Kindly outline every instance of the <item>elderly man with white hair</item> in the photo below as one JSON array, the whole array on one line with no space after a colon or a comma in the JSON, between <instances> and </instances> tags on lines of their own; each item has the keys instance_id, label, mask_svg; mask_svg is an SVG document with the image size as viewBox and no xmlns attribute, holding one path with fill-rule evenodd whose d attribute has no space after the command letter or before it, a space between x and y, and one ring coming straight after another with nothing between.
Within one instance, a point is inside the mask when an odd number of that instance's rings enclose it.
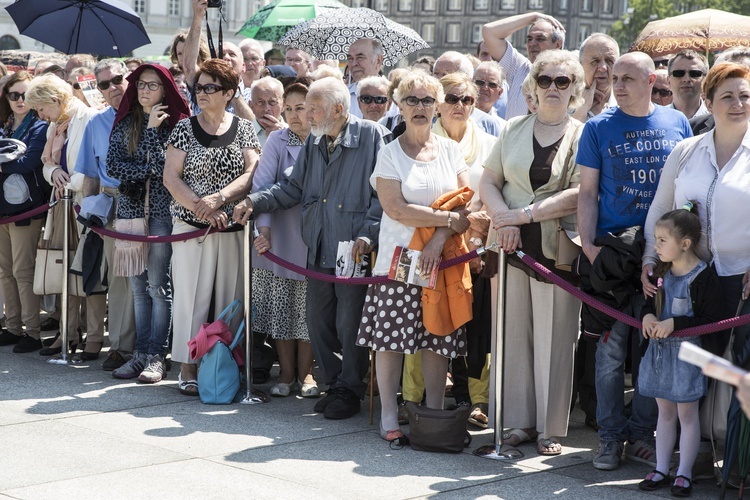
<instances>
[{"instance_id":1,"label":"elderly man with white hair","mask_svg":"<svg viewBox=\"0 0 750 500\"><path fill-rule=\"evenodd\" d=\"M253 193L235 208L234 219L244 224L251 213L265 213L302 205L302 237L309 250L307 269L334 276L339 242L354 241L353 258L369 253L377 244L382 208L369 181L385 139L390 133L385 127L373 122L359 119L349 112L350 96L347 87L340 79L324 78L311 84L306 100L306 111L312 130L288 177L273 186ZM355 343L367 289L365 285L345 285L312 279L308 283L307 303L307 322L315 357L322 369L329 388L325 397L316 403L314 410L328 419L346 419L359 413L366 386L362 381L368 369L368 351L357 347Z\"/></svg>"},{"instance_id":2,"label":"elderly man with white hair","mask_svg":"<svg viewBox=\"0 0 750 500\"><path fill-rule=\"evenodd\" d=\"M285 54L285 65L286 65L294 69L297 74L297 77L307 77L312 71L312 56L306 52L295 48L288 48Z\"/></svg>"},{"instance_id":3,"label":"elderly man with white hair","mask_svg":"<svg viewBox=\"0 0 750 500\"><path fill-rule=\"evenodd\" d=\"M241 75L241 79L245 87L250 88L254 82L260 79L262 71L265 65L264 52L262 45L257 40L246 38L241 41L238 45L241 51L245 68L244 72Z\"/></svg>"},{"instance_id":4,"label":"elderly man with white hair","mask_svg":"<svg viewBox=\"0 0 750 500\"><path fill-rule=\"evenodd\" d=\"M440 56L435 62L433 69L434 76L439 79L448 74L458 72L462 72L472 78L474 77L474 68L469 59L464 55L454 51L447 51ZM492 116L477 107L472 113L471 118L480 128L489 134L498 137L505 126L505 120L496 116Z\"/></svg>"},{"instance_id":5,"label":"elderly man with white hair","mask_svg":"<svg viewBox=\"0 0 750 500\"><path fill-rule=\"evenodd\" d=\"M356 92L356 87L358 82L363 79L372 76L379 76L383 63L383 51L381 41L372 39L362 38L349 45L347 60L349 78L348 87L350 94L350 113L355 116L362 117L358 104Z\"/></svg>"},{"instance_id":6,"label":"elderly man with white hair","mask_svg":"<svg viewBox=\"0 0 750 500\"><path fill-rule=\"evenodd\" d=\"M385 116L391 105L391 100L388 96L388 90L391 82L385 77L381 76L371 76L363 79L359 81L356 88L356 92L359 108L363 118L372 121L378 121Z\"/></svg>"},{"instance_id":7,"label":"elderly man with white hair","mask_svg":"<svg viewBox=\"0 0 750 500\"><path fill-rule=\"evenodd\" d=\"M259 139L262 148L264 147L268 137L271 132L286 128L286 124L283 119L281 113L284 106L283 96L284 90L282 83L275 78L268 76L255 81L251 88L251 96L250 107L255 117L253 124Z\"/></svg>"},{"instance_id":8,"label":"elderly man with white hair","mask_svg":"<svg viewBox=\"0 0 750 500\"><path fill-rule=\"evenodd\" d=\"M504 80L503 74L501 68L494 62L482 62L474 68L473 82L477 86L478 92L478 97L476 103L477 108L492 116L499 117L496 108L496 104L502 95L504 90L503 86Z\"/></svg>"}]
</instances>

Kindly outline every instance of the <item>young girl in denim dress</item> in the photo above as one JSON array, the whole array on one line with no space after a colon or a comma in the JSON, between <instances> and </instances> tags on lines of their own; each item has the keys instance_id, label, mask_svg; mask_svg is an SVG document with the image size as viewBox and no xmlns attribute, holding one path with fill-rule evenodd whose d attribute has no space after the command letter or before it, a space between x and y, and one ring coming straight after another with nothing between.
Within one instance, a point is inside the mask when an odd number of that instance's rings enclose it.
<instances>
[{"instance_id":1,"label":"young girl in denim dress","mask_svg":"<svg viewBox=\"0 0 750 500\"><path fill-rule=\"evenodd\" d=\"M655 275L658 279L658 290L656 296L648 299L642 311L643 335L650 340L639 370L639 388L641 395L656 398L659 411L656 433L656 467L639 485L640 489L649 491L670 485L669 465L676 439L678 417L681 428L679 466L671 491L673 496L690 496L692 489L691 473L700 442L699 399L705 394L706 380L699 368L678 359L678 352L682 341L701 345L700 336L684 337L671 337L674 331L721 320L721 288L716 272L698 257L694 251L701 237L701 226L695 202L688 202L682 208L664 214L655 225L656 252L661 260Z\"/></svg>"}]
</instances>

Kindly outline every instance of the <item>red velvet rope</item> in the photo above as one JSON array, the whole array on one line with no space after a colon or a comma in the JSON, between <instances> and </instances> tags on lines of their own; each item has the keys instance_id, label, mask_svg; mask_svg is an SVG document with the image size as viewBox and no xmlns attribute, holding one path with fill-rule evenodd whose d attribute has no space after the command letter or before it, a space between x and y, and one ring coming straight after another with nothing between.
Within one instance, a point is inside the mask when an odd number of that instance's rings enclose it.
<instances>
[{"instance_id":1,"label":"red velvet rope","mask_svg":"<svg viewBox=\"0 0 750 500\"><path fill-rule=\"evenodd\" d=\"M0 225L8 224L24 220L33 217L42 213L48 210L51 206L48 202L46 204L26 212L12 216L0 218Z\"/></svg>"}]
</instances>

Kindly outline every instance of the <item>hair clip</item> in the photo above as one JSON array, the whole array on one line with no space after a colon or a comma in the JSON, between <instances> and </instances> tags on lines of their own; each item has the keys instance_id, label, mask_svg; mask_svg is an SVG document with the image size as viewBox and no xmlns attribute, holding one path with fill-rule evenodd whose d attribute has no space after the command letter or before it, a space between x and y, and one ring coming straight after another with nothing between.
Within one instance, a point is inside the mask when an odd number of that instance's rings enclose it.
<instances>
[{"instance_id":1,"label":"hair clip","mask_svg":"<svg viewBox=\"0 0 750 500\"><path fill-rule=\"evenodd\" d=\"M694 209L694 205L691 201L687 201L683 206L682 209L689 211L692 211L693 207Z\"/></svg>"}]
</instances>

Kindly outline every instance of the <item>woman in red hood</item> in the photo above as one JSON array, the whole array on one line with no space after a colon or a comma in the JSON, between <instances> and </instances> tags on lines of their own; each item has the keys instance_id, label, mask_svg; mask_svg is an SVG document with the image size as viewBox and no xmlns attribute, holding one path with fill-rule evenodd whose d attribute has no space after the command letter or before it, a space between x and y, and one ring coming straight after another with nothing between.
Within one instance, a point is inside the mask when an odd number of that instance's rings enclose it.
<instances>
[{"instance_id":1,"label":"woman in red hood","mask_svg":"<svg viewBox=\"0 0 750 500\"><path fill-rule=\"evenodd\" d=\"M127 77L129 84L115 118L107 160L107 174L120 181L116 215L119 220L131 221L133 226L140 224L135 220L146 218L147 234L154 236L169 236L173 230L170 209L172 197L163 184L166 144L171 131L179 120L189 116L189 109L180 95L172 76L166 68L157 65L143 64ZM172 315L172 296L170 270L172 248L170 243L149 243L147 248L140 247L137 243L124 250L116 244L114 269L117 274L129 277L133 291L136 323L136 344L133 358L112 373L115 378L124 379L136 378L143 383L156 383L166 375L165 358Z\"/></svg>"}]
</instances>

